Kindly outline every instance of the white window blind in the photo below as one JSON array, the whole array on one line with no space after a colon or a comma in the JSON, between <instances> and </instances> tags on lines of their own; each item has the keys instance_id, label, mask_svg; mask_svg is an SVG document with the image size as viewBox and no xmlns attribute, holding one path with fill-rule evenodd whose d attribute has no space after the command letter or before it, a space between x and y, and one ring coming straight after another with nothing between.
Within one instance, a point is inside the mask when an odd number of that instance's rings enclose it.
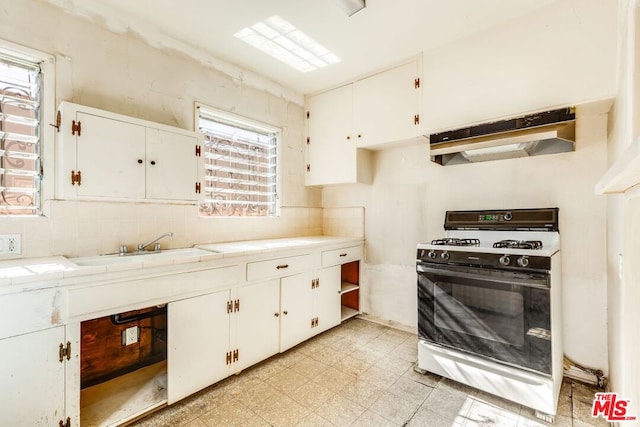
<instances>
[{"instance_id":1,"label":"white window blind","mask_svg":"<svg viewBox=\"0 0 640 427\"><path fill-rule=\"evenodd\" d=\"M41 88L41 72L39 64L0 53L0 215L35 215L39 213L40 202L39 198L41 173L40 162L40 110Z\"/></svg>"},{"instance_id":2,"label":"white window blind","mask_svg":"<svg viewBox=\"0 0 640 427\"><path fill-rule=\"evenodd\" d=\"M199 128L204 135L205 143L205 172L204 201L200 206L200 215L219 216L275 216L277 208L277 143L279 135L278 130L243 119L237 116L198 106Z\"/></svg>"}]
</instances>

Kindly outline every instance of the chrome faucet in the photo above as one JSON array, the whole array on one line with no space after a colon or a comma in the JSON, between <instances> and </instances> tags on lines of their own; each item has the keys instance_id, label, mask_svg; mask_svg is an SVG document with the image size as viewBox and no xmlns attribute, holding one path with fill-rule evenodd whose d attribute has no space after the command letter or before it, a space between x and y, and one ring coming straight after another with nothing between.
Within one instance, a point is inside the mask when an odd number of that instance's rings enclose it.
<instances>
[{"instance_id":1,"label":"chrome faucet","mask_svg":"<svg viewBox=\"0 0 640 427\"><path fill-rule=\"evenodd\" d=\"M163 234L156 238L145 244L138 244L137 247L137 251L142 252L140 251L145 251L146 247L152 245L150 244L155 244L154 247L153 251L160 251L160 244L156 242L166 237L171 237L173 236L173 232L169 232L164 234Z\"/></svg>"}]
</instances>

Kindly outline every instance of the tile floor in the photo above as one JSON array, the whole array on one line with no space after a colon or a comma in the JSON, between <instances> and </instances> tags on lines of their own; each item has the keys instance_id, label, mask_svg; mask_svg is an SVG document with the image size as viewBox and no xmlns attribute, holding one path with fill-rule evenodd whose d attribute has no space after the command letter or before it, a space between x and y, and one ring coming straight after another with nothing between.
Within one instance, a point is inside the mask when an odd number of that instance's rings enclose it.
<instances>
[{"instance_id":1,"label":"tile floor","mask_svg":"<svg viewBox=\"0 0 640 427\"><path fill-rule=\"evenodd\" d=\"M536 419L531 409L432 374L420 375L413 370L417 357L417 339L415 335L360 319L351 319L341 325L266 361L139 421L136 426L173 426L196 427L241 426L359 426L367 427L402 426L543 426L548 424ZM607 426L605 420L590 418L590 409L596 389L565 379L561 392L558 414L554 426Z\"/></svg>"}]
</instances>

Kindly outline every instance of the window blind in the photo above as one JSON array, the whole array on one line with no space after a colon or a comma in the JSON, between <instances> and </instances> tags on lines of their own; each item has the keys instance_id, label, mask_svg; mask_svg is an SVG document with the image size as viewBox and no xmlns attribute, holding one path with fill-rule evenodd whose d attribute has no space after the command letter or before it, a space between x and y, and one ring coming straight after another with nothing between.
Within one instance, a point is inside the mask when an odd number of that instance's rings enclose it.
<instances>
[{"instance_id":1,"label":"window blind","mask_svg":"<svg viewBox=\"0 0 640 427\"><path fill-rule=\"evenodd\" d=\"M39 196L41 172L40 161L40 120L41 74L39 64L0 54L0 215L34 215L39 213Z\"/></svg>"},{"instance_id":2,"label":"window blind","mask_svg":"<svg viewBox=\"0 0 640 427\"><path fill-rule=\"evenodd\" d=\"M272 216L276 215L277 197L277 147L278 133L242 120L218 114L199 107L199 129L204 134L205 144L204 156L205 172L204 201L200 207L200 214L215 216Z\"/></svg>"}]
</instances>

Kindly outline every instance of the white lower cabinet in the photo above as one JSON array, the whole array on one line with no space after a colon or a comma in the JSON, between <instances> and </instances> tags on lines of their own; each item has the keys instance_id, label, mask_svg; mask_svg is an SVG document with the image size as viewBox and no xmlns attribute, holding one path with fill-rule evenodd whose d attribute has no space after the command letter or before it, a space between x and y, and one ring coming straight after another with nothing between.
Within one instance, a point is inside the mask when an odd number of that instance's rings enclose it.
<instances>
[{"instance_id":1,"label":"white lower cabinet","mask_svg":"<svg viewBox=\"0 0 640 427\"><path fill-rule=\"evenodd\" d=\"M227 306L230 300L230 289L174 302L168 304L167 315L167 395L168 403L172 404L228 376L229 372L229 365L226 358L229 346L230 330L230 315L227 311Z\"/></svg>"},{"instance_id":2,"label":"white lower cabinet","mask_svg":"<svg viewBox=\"0 0 640 427\"><path fill-rule=\"evenodd\" d=\"M340 266L334 266L311 272L307 272L281 279L281 313L280 338L280 352L284 351L317 334L338 325L340 321Z\"/></svg>"},{"instance_id":3,"label":"white lower cabinet","mask_svg":"<svg viewBox=\"0 0 640 427\"><path fill-rule=\"evenodd\" d=\"M0 369L0 394L2 401L3 424L14 426L58 426L77 425L77 405L73 408L66 408L65 391L67 363L78 363L77 358L78 349L66 344L65 326L60 326L0 340L0 354L2 354L2 369ZM65 354L61 353L61 346L64 353L70 348L69 360Z\"/></svg>"}]
</instances>

